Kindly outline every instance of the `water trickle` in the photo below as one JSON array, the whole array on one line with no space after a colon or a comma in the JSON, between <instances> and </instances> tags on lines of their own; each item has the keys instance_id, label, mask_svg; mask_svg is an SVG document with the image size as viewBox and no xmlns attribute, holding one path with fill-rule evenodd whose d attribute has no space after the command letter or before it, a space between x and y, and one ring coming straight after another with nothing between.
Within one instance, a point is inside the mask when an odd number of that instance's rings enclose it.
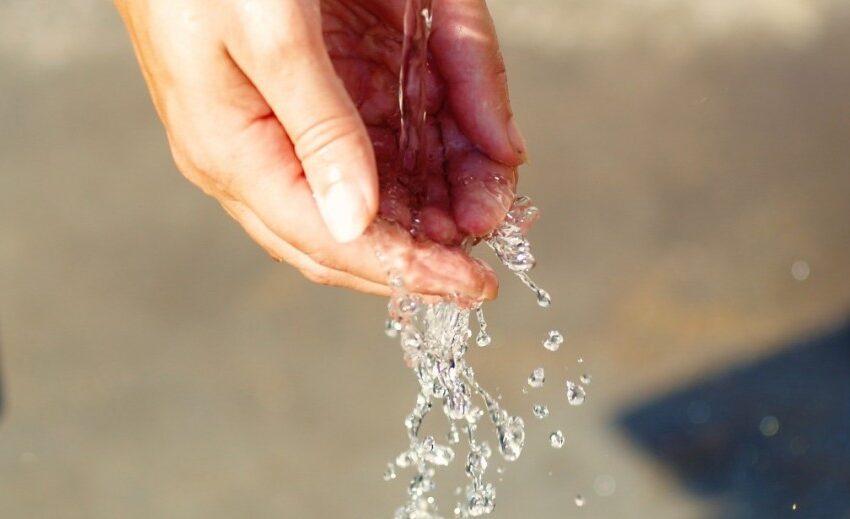
<instances>
[{"instance_id":1,"label":"water trickle","mask_svg":"<svg viewBox=\"0 0 850 519\"><path fill-rule=\"evenodd\" d=\"M397 476L394 465L392 463L388 463L385 471L383 477L385 481L389 481L395 479Z\"/></svg>"},{"instance_id":2,"label":"water trickle","mask_svg":"<svg viewBox=\"0 0 850 519\"><path fill-rule=\"evenodd\" d=\"M436 469L453 462L459 443L465 443L467 484L457 492L460 501L454 509L455 516L460 518L477 517L492 513L495 508L496 489L485 477L494 451L480 437L485 415L491 425L488 432L495 432L499 455L508 462L519 459L525 444L525 424L522 418L511 414L476 381L474 371L467 363L465 356L472 333L470 323L473 313L478 323L477 346L486 347L492 342L482 307L448 298L438 301L425 300L405 288L402 273L396 271L376 240L376 255L387 268L392 293L388 307L390 317L384 327L388 336L399 339L406 364L414 370L419 386L415 404L404 422L409 444L387 468L385 476L388 480L396 477L396 468L413 470L414 474L407 488L407 502L395 512L396 519L440 519L434 495ZM424 149L424 126L428 117L425 108L426 79L428 62L428 40L431 28L431 0L407 0L404 22L404 35L399 83L399 100L402 117L399 141L400 159L399 166L411 180L411 190L426 183L421 182L428 150ZM528 276L536 262L525 234L539 216L539 212L528 197L517 197L501 226L482 240L491 248L502 263L535 293L539 307L550 307L551 297ZM441 410L450 423L444 444L433 437L420 435L423 422L434 408ZM543 368L536 368L529 379L529 386L540 387L544 380ZM548 414L548 407L537 404L533 414L540 419ZM419 232L415 225L411 232L416 236ZM465 246L472 247L472 239Z\"/></svg>"},{"instance_id":3,"label":"water trickle","mask_svg":"<svg viewBox=\"0 0 850 519\"><path fill-rule=\"evenodd\" d=\"M478 322L479 326L479 332L476 338L477 345L481 347L485 347L489 345L492 341L491 337L487 331L487 325L482 307L479 305L475 311L476 318Z\"/></svg>"},{"instance_id":4,"label":"water trickle","mask_svg":"<svg viewBox=\"0 0 850 519\"><path fill-rule=\"evenodd\" d=\"M400 341L406 363L415 371L420 388L414 408L404 421L410 446L396 458L396 467L415 469L415 474L408 487L408 502L395 513L399 519L435 519L439 517L436 502L430 494L435 488L435 468L450 464L455 456L454 448L464 437L469 450L465 466L469 481L465 489L465 497L455 508L456 517L477 517L494 511L496 495L494 486L484 478L492 452L488 444L479 440L477 432L485 415L495 430L500 456L507 461L514 461L520 457L525 444L525 424L522 418L511 414L501 408L499 402L475 380L474 371L466 362L467 343L471 336L470 323L473 312L479 320L479 329L486 331L486 322L480 309L472 310L449 299L430 303L406 292L404 285L396 281L389 306L390 316L387 327ZM450 421L445 445L430 436L420 437L421 423L436 405ZM545 375L542 368L536 368L528 382L533 386L542 385ZM526 202L518 211L528 211Z\"/></svg>"},{"instance_id":5,"label":"water trickle","mask_svg":"<svg viewBox=\"0 0 850 519\"><path fill-rule=\"evenodd\" d=\"M567 399L570 405L577 406L581 406L584 402L586 397L586 393L585 389L581 386L571 381L566 381L566 391Z\"/></svg>"}]
</instances>

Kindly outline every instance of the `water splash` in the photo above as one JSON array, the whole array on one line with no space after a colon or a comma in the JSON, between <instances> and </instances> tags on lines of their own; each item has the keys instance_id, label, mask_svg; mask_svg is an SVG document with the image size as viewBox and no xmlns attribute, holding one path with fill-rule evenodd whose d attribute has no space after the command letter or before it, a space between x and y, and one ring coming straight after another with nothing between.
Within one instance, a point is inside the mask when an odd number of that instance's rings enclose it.
<instances>
[{"instance_id":1,"label":"water splash","mask_svg":"<svg viewBox=\"0 0 850 519\"><path fill-rule=\"evenodd\" d=\"M381 248L376 248L376 253L387 267L392 294L388 306L389 317L385 326L386 335L399 340L406 364L414 371L419 387L414 406L404 423L409 445L387 468L384 479L391 480L397 477L396 469L412 469L414 474L407 488L407 502L395 511L395 519L441 519L434 495L436 469L450 464L457 457L455 449L463 442L467 451L465 467L468 482L457 494L463 498L454 508L454 516L460 518L478 517L494 512L496 501L496 489L485 477L493 452L488 442L482 439L480 429L486 416L495 434L499 456L511 463L519 458L525 445L526 434L524 420L502 408L496 399L476 381L474 371L465 358L472 335L470 320L473 312L478 322L477 344L484 348L492 342L481 305L460 304L451 297L434 303L407 291L400 272L394 272ZM428 42L432 22L431 0L407 0L404 21L404 36L399 84L399 101L402 117L399 141L400 166L411 179L409 187L424 186L425 169L424 128L427 119L425 78L428 64ZM536 262L525 234L539 216L539 212L528 197L517 197L502 225L483 240L494 251L501 262L535 293L538 305L548 307L551 303L550 295L531 280L529 273ZM450 424L444 443L431 436L421 435L423 422L436 406ZM416 237L420 232L415 223L411 233ZM543 369L539 368L539 384L543 383Z\"/></svg>"},{"instance_id":2,"label":"water splash","mask_svg":"<svg viewBox=\"0 0 850 519\"><path fill-rule=\"evenodd\" d=\"M468 479L464 494L465 499L455 507L455 517L477 517L491 513L495 509L496 489L485 477L492 451L488 443L480 440L478 434L482 419L486 416L495 431L498 451L503 459L510 462L519 458L525 444L525 424L523 419L501 408L497 400L476 381L474 371L465 358L471 336L470 318L474 312L487 332L479 306L473 310L449 300L428 303L415 294L408 293L396 275L391 275L393 292L388 308L390 314L387 329L400 342L406 364L412 368L420 385L414 408L404 421L410 446L396 457L395 467L415 469L415 473L408 487L408 502L396 511L396 519L435 519L439 517L436 501L431 494L435 488L434 477L436 467L448 465L455 457L455 448L464 437L468 449L466 472ZM424 420L434 407L440 408L449 422L445 445L430 436L421 437L420 430ZM542 368L536 368L529 383L542 385L545 375ZM515 221L520 216L514 213L512 217ZM526 211L524 204L517 211Z\"/></svg>"}]
</instances>

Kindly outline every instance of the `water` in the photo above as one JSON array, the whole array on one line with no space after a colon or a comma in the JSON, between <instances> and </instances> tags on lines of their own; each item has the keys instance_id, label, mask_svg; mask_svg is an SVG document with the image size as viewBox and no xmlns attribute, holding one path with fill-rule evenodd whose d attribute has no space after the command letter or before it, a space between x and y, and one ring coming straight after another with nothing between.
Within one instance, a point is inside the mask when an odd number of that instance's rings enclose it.
<instances>
[{"instance_id":1,"label":"water","mask_svg":"<svg viewBox=\"0 0 850 519\"><path fill-rule=\"evenodd\" d=\"M407 469L413 472L407 491L407 502L395 511L395 519L441 519L434 495L436 469L451 464L460 452L466 452L464 468L468 483L456 493L460 500L453 509L455 517L463 518L484 516L493 512L496 505L496 488L486 477L494 452L484 435L494 437L497 454L509 463L520 457L527 440L524 419L507 411L476 381L474 371L465 358L472 335L470 321L473 314L479 324L475 342L480 347L487 347L492 341L480 302L460 302L452 298L428 302L406 290L401 272L395 272L384 251L376 246L376 253L387 268L392 294L388 305L389 317L385 326L385 334L400 341L405 362L415 373L419 386L414 406L404 421L408 445L385 470L384 479L389 481L398 477L397 469ZM402 117L399 143L401 160L399 165L411 179L410 188L426 184L415 179L424 172L423 128L426 123L424 80L428 57L428 40L431 28L431 0L406 0L399 101ZM505 266L533 291L538 305L545 308L551 306L551 297L528 276L536 262L525 234L540 214L528 197L517 197L501 226L483 240ZM423 422L436 407L448 423L445 441L421 434ZM541 387L545 380L544 368L536 368L527 381L531 387ZM547 348L555 352L563 341L561 334L554 331L549 333ZM538 403L533 410L534 416L541 419L549 415L548 407ZM415 224L411 232L416 238L420 234ZM563 446L563 434L558 431L560 441Z\"/></svg>"},{"instance_id":2,"label":"water","mask_svg":"<svg viewBox=\"0 0 850 519\"><path fill-rule=\"evenodd\" d=\"M566 391L567 399L570 405L574 406L578 406L583 404L585 400L586 396L586 392L583 387L571 381L566 381Z\"/></svg>"},{"instance_id":3,"label":"water","mask_svg":"<svg viewBox=\"0 0 850 519\"><path fill-rule=\"evenodd\" d=\"M563 343L564 339L561 333L556 330L551 330L548 334L547 338L543 342L543 346L548 350L554 352L558 350Z\"/></svg>"},{"instance_id":4,"label":"water","mask_svg":"<svg viewBox=\"0 0 850 519\"><path fill-rule=\"evenodd\" d=\"M558 449L562 448L565 442L565 438L561 430L557 430L550 434L550 443L553 448Z\"/></svg>"},{"instance_id":5,"label":"water","mask_svg":"<svg viewBox=\"0 0 850 519\"><path fill-rule=\"evenodd\" d=\"M475 312L477 320L479 324L479 332L476 338L476 342L478 346L482 347L486 347L492 342L492 338L490 336L487 331L487 325L483 311L483 307L478 306Z\"/></svg>"},{"instance_id":6,"label":"water","mask_svg":"<svg viewBox=\"0 0 850 519\"><path fill-rule=\"evenodd\" d=\"M541 404L534 404L532 411L534 416L539 419L545 419L549 414L549 410L547 405Z\"/></svg>"},{"instance_id":7,"label":"water","mask_svg":"<svg viewBox=\"0 0 850 519\"><path fill-rule=\"evenodd\" d=\"M543 386L545 381L545 372L543 368L535 368L529 376L528 379L528 385L534 388L539 388Z\"/></svg>"}]
</instances>

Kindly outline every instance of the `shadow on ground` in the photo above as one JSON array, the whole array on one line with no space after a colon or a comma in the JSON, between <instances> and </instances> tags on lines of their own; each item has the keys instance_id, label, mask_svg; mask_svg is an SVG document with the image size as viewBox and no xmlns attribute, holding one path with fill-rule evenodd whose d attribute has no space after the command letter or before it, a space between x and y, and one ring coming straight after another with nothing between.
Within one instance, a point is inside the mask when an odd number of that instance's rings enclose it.
<instances>
[{"instance_id":1,"label":"shadow on ground","mask_svg":"<svg viewBox=\"0 0 850 519\"><path fill-rule=\"evenodd\" d=\"M688 489L702 496L720 499L724 507L716 516L728 519L755 519L789 517L824 518L850 518L850 354L850 325L849 321L838 329L812 339L799 342L768 358L735 368L692 386L629 410L619 421L636 442L674 470Z\"/></svg>"}]
</instances>

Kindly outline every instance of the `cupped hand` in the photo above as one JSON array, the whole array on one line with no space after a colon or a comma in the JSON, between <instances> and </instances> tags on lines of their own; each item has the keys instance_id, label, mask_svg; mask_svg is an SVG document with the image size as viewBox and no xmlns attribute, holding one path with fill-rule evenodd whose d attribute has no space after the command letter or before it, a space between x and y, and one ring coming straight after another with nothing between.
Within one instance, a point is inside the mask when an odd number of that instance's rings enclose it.
<instances>
[{"instance_id":1,"label":"cupped hand","mask_svg":"<svg viewBox=\"0 0 850 519\"><path fill-rule=\"evenodd\" d=\"M179 170L191 181L215 198L273 258L289 262L313 281L387 295L387 265L375 255L376 245L389 257L411 291L434 295L457 294L473 298L491 298L498 284L492 271L456 246L467 236L484 236L501 222L514 196L517 166L525 160L525 145L511 115L502 60L485 0L435 0L426 90L428 118L419 140L428 154L415 174L400 168L398 87L404 8L403 0L117 0ZM364 232L377 214L399 225L382 225Z\"/></svg>"}]
</instances>

